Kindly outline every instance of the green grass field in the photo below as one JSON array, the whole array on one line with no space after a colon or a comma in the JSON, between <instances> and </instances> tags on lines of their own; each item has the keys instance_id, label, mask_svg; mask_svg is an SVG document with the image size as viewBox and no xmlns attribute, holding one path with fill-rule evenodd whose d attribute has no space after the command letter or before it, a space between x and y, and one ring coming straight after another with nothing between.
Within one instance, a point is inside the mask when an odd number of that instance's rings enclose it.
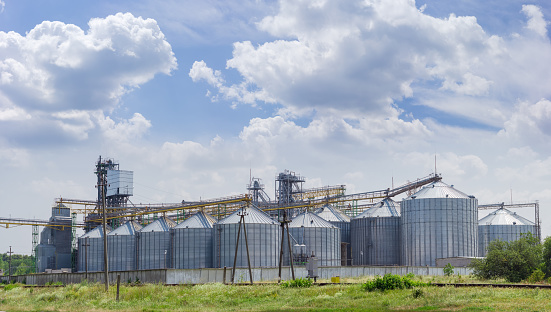
<instances>
[{"instance_id":1,"label":"green grass field","mask_svg":"<svg viewBox=\"0 0 551 312\"><path fill-rule=\"evenodd\" d=\"M120 286L120 301L116 302L116 287L111 287L107 294L103 285L82 283L59 288L28 288L9 286L0 291L0 311L104 311L108 310L123 311L268 311L282 310L307 311L313 310L330 311L338 310L347 311L355 310L362 311L398 310L417 311L551 311L551 290L545 289L471 288L438 287L430 286L413 289L367 292L361 289L361 284L345 285L313 286L309 288L284 288L276 284L249 286L234 286L219 284L211 284L192 286L167 286L151 284L140 286ZM455 282L452 277L449 282Z\"/></svg>"}]
</instances>

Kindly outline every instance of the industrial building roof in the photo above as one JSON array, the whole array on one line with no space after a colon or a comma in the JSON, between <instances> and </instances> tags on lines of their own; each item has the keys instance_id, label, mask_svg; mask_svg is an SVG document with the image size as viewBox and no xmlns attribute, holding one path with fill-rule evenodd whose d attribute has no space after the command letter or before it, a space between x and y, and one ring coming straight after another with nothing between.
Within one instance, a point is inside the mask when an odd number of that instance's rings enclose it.
<instances>
[{"instance_id":1,"label":"industrial building roof","mask_svg":"<svg viewBox=\"0 0 551 312\"><path fill-rule=\"evenodd\" d=\"M324 219L324 220L332 222L350 222L350 217L348 216L338 209L328 204L327 204L321 208L317 213L317 215Z\"/></svg>"},{"instance_id":2,"label":"industrial building roof","mask_svg":"<svg viewBox=\"0 0 551 312\"><path fill-rule=\"evenodd\" d=\"M468 195L458 190L447 184L440 181L438 181L427 185L417 192L409 197L407 199L416 199L437 198L469 198Z\"/></svg>"},{"instance_id":3,"label":"industrial building roof","mask_svg":"<svg viewBox=\"0 0 551 312\"><path fill-rule=\"evenodd\" d=\"M479 220L479 225L533 225L536 223L529 221L529 220L518 215L504 208L500 208L491 213L483 218Z\"/></svg>"},{"instance_id":4,"label":"industrial building roof","mask_svg":"<svg viewBox=\"0 0 551 312\"><path fill-rule=\"evenodd\" d=\"M101 225L99 226L98 226L92 230L82 235L81 238L98 238L103 237L103 229ZM107 233L110 233L112 229L111 228L110 226L106 226L106 229Z\"/></svg>"},{"instance_id":5,"label":"industrial building roof","mask_svg":"<svg viewBox=\"0 0 551 312\"><path fill-rule=\"evenodd\" d=\"M215 218L204 212L200 211L195 214L181 223L174 227L175 229L186 228L213 228L213 224L217 222Z\"/></svg>"},{"instance_id":6,"label":"industrial building roof","mask_svg":"<svg viewBox=\"0 0 551 312\"><path fill-rule=\"evenodd\" d=\"M244 216L245 223L250 224L277 224L277 222L270 218L269 215L255 207L246 207L238 210L233 213L227 217L219 221L217 224L234 224L240 222L240 214L245 213L245 218Z\"/></svg>"},{"instance_id":7,"label":"industrial building roof","mask_svg":"<svg viewBox=\"0 0 551 312\"><path fill-rule=\"evenodd\" d=\"M389 198L386 198L381 201L377 203L372 207L360 214L355 218L378 217L399 217L400 215L397 208L400 206L396 202Z\"/></svg>"},{"instance_id":8,"label":"industrial building roof","mask_svg":"<svg viewBox=\"0 0 551 312\"><path fill-rule=\"evenodd\" d=\"M117 235L135 235L135 233L141 229L143 229L141 225L135 221L128 221L114 230L110 232L107 234L108 236Z\"/></svg>"},{"instance_id":9,"label":"industrial building roof","mask_svg":"<svg viewBox=\"0 0 551 312\"><path fill-rule=\"evenodd\" d=\"M308 227L329 228L334 228L335 226L330 223L312 212L307 211L300 214L291 221L288 226L291 227Z\"/></svg>"},{"instance_id":10,"label":"industrial building roof","mask_svg":"<svg viewBox=\"0 0 551 312\"><path fill-rule=\"evenodd\" d=\"M168 231L176 225L176 223L172 220L166 217L162 217L158 219L139 230L141 232L166 232Z\"/></svg>"}]
</instances>

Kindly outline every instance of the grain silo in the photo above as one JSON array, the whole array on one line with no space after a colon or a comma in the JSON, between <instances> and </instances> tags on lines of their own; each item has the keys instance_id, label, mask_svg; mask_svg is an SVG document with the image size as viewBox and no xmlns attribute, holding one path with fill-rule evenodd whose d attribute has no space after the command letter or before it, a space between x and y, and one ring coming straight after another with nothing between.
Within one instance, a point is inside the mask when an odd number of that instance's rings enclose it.
<instances>
[{"instance_id":1,"label":"grain silo","mask_svg":"<svg viewBox=\"0 0 551 312\"><path fill-rule=\"evenodd\" d=\"M436 258L463 257L476 257L478 252L478 204L477 199L462 192L438 180L426 186L401 202L402 265L411 266L436 266Z\"/></svg>"},{"instance_id":2,"label":"grain silo","mask_svg":"<svg viewBox=\"0 0 551 312\"><path fill-rule=\"evenodd\" d=\"M520 239L523 233L529 233L536 234L536 230L535 223L528 220L504 208L500 208L491 213L478 221L478 244L479 248L478 255L480 257L486 256L488 246L491 241L498 239L502 241L514 241Z\"/></svg>"},{"instance_id":3,"label":"grain silo","mask_svg":"<svg viewBox=\"0 0 551 312\"><path fill-rule=\"evenodd\" d=\"M341 237L341 265L351 265L351 228L350 217L338 209L326 203L317 213L318 216L329 222L340 229Z\"/></svg>"},{"instance_id":4,"label":"grain silo","mask_svg":"<svg viewBox=\"0 0 551 312\"><path fill-rule=\"evenodd\" d=\"M213 224L216 223L216 219L205 212L200 211L189 218L177 225L171 230L172 234L172 267L176 269L185 269L208 268L212 267L213 263Z\"/></svg>"},{"instance_id":5,"label":"grain silo","mask_svg":"<svg viewBox=\"0 0 551 312\"><path fill-rule=\"evenodd\" d=\"M351 221L352 251L353 265L400 265L401 244L400 217L398 210L398 204L389 198L386 198L356 217Z\"/></svg>"},{"instance_id":6,"label":"grain silo","mask_svg":"<svg viewBox=\"0 0 551 312\"><path fill-rule=\"evenodd\" d=\"M135 221L129 221L107 234L108 246L108 266L109 271L123 271L136 270L136 260L137 256L136 249L136 232L140 230L143 227Z\"/></svg>"},{"instance_id":7,"label":"grain silo","mask_svg":"<svg viewBox=\"0 0 551 312\"><path fill-rule=\"evenodd\" d=\"M102 226L97 226L97 227L78 238L78 266L77 268L79 272L91 272L104 271L104 245L103 230ZM111 230L111 228L107 225L106 230L108 234Z\"/></svg>"},{"instance_id":8,"label":"grain silo","mask_svg":"<svg viewBox=\"0 0 551 312\"><path fill-rule=\"evenodd\" d=\"M221 220L213 226L213 249L214 251L213 266L217 268L225 267L233 267L238 232L239 228L240 214L245 213L244 221L245 219L248 242L250 259L252 267L274 267L278 266L279 262L280 242L281 236L280 224L269 217L265 212L253 207L239 209L227 217ZM241 230L237 258L236 267L248 267L245 238L242 225Z\"/></svg>"},{"instance_id":9,"label":"grain silo","mask_svg":"<svg viewBox=\"0 0 551 312\"><path fill-rule=\"evenodd\" d=\"M176 224L174 221L166 217L161 217L139 230L136 234L137 258L137 270L160 269L170 268L170 261L171 254L170 245L170 231Z\"/></svg>"},{"instance_id":10,"label":"grain silo","mask_svg":"<svg viewBox=\"0 0 551 312\"><path fill-rule=\"evenodd\" d=\"M304 251L307 256L315 255L319 260L319 266L341 266L341 254L340 250L341 240L340 229L313 213L307 211L300 214L289 223L289 232L293 240L290 245L297 246L304 246ZM296 253L295 247L292 254L295 258L301 256ZM288 257L283 258L288 260Z\"/></svg>"}]
</instances>

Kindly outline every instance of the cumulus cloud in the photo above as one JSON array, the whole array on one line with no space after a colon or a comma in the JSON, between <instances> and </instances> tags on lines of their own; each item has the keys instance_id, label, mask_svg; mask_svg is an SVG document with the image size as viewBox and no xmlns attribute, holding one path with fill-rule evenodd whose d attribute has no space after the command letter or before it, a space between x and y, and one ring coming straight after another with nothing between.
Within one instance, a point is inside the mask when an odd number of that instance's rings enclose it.
<instances>
[{"instance_id":1,"label":"cumulus cloud","mask_svg":"<svg viewBox=\"0 0 551 312\"><path fill-rule=\"evenodd\" d=\"M547 28L548 22L544 18L543 14L538 6L532 5L522 5L522 11L528 18L526 28L533 31L542 37L546 36L547 32Z\"/></svg>"},{"instance_id":2,"label":"cumulus cloud","mask_svg":"<svg viewBox=\"0 0 551 312\"><path fill-rule=\"evenodd\" d=\"M201 68L213 74L209 77L192 72L197 69L195 63L190 74L195 81L206 80L215 90L208 95L215 101L220 96L242 103L254 104L269 99L282 105L281 112L299 116L330 110L339 114L367 114L385 117L395 115L394 109L404 98L415 97L417 105L425 105L494 126L501 126L513 109L513 103L519 98L546 97L550 92L542 86L551 84L549 73L551 69L551 46L549 40L522 35L501 37L487 33L478 23L475 17L450 15L445 18L435 18L416 7L414 2L406 0L353 2L329 1L316 2L281 0L278 13L263 18L257 26L277 39L259 44L246 41L235 43L232 58L227 61L226 69L238 71L242 78L241 83L233 86L247 85L237 92L222 78L223 72L209 68L206 63L200 62ZM546 24L540 9L534 6L523 6L523 12L528 18L526 27L542 34Z\"/></svg>"},{"instance_id":3,"label":"cumulus cloud","mask_svg":"<svg viewBox=\"0 0 551 312\"><path fill-rule=\"evenodd\" d=\"M24 35L13 32L0 32L0 97L3 101L0 106L0 115L3 119L22 120L33 118L34 122L41 122L59 126L62 131L66 131L76 138L85 140L87 131L95 127L87 116L91 112L102 110L110 111L117 105L124 94L152 79L157 73L170 74L176 67L176 59L170 45L166 40L155 20L136 17L129 13L120 13L104 18L94 18L90 20L86 31L75 25L56 22L44 21Z\"/></svg>"},{"instance_id":4,"label":"cumulus cloud","mask_svg":"<svg viewBox=\"0 0 551 312\"><path fill-rule=\"evenodd\" d=\"M133 117L128 120L123 120L117 123L109 117L98 116L98 123L105 138L113 142L126 142L141 138L148 130L151 126L151 122L139 113L134 113Z\"/></svg>"},{"instance_id":5,"label":"cumulus cloud","mask_svg":"<svg viewBox=\"0 0 551 312\"><path fill-rule=\"evenodd\" d=\"M542 99L533 104L526 102L520 102L517 106L515 111L509 120L505 122L504 129L499 132L499 135L512 139L529 143L536 145L538 143L547 142L551 134L551 101L546 99Z\"/></svg>"}]
</instances>

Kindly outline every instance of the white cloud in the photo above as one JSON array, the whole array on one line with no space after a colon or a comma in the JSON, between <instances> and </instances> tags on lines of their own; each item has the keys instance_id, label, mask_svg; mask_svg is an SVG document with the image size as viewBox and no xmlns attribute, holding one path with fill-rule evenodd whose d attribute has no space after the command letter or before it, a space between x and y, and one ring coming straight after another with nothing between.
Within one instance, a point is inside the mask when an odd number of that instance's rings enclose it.
<instances>
[{"instance_id":1,"label":"white cloud","mask_svg":"<svg viewBox=\"0 0 551 312\"><path fill-rule=\"evenodd\" d=\"M548 141L551 134L551 101L546 99L542 99L534 104L526 102L522 102L518 104L516 109L509 120L505 122L504 129L500 131L500 135L516 141L529 143L536 146L540 144Z\"/></svg>"},{"instance_id":2,"label":"white cloud","mask_svg":"<svg viewBox=\"0 0 551 312\"><path fill-rule=\"evenodd\" d=\"M45 21L38 25L23 36L14 32L0 32L0 113L1 119L18 120L22 122L21 127L34 128L42 132L44 128L36 127L35 124L49 125L77 139L86 139L88 131L95 127L88 115L99 110L111 111L115 108L124 94L152 79L157 73L170 74L176 67L176 59L170 45L166 40L155 20L136 17L129 13L120 13L104 18L92 18L88 24L89 28L86 32L75 25L58 22ZM24 121L32 119L34 125L29 125Z\"/></svg>"},{"instance_id":3,"label":"white cloud","mask_svg":"<svg viewBox=\"0 0 551 312\"><path fill-rule=\"evenodd\" d=\"M134 113L133 117L128 120L123 120L117 123L109 117L98 116L98 122L105 138L112 142L127 142L141 138L151 127L151 121L147 120L144 116L139 113Z\"/></svg>"},{"instance_id":4,"label":"white cloud","mask_svg":"<svg viewBox=\"0 0 551 312\"><path fill-rule=\"evenodd\" d=\"M540 36L545 37L547 33L547 28L548 22L544 18L543 14L538 6L532 5L522 5L522 12L528 17L528 21L526 27L526 28L535 32Z\"/></svg>"},{"instance_id":5,"label":"white cloud","mask_svg":"<svg viewBox=\"0 0 551 312\"><path fill-rule=\"evenodd\" d=\"M3 13L5 8L5 1L1 0L0 1L0 13Z\"/></svg>"}]
</instances>

